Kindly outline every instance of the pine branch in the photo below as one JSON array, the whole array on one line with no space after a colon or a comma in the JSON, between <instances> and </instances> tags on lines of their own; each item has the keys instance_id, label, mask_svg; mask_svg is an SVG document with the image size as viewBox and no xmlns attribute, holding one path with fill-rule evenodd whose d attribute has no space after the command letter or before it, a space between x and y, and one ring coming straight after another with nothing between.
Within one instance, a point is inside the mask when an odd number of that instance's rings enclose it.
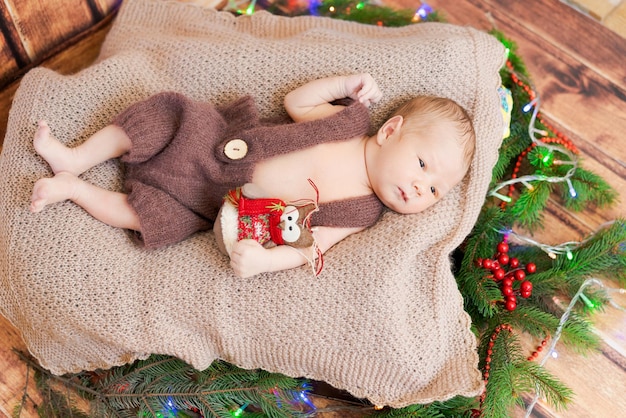
<instances>
[{"instance_id":1,"label":"pine branch","mask_svg":"<svg viewBox=\"0 0 626 418\"><path fill-rule=\"evenodd\" d=\"M457 396L445 402L435 402L425 405L412 405L404 408L394 409L390 409L376 412L373 416L377 418L407 418L411 417L420 418L456 418L471 417L471 410L478 407L476 399Z\"/></svg>"},{"instance_id":2,"label":"pine branch","mask_svg":"<svg viewBox=\"0 0 626 418\"><path fill-rule=\"evenodd\" d=\"M89 418L87 414L77 409L71 396L62 393L50 384L55 380L51 379L39 369L35 369L34 376L39 393L43 396L43 402L38 406L37 411L40 416L52 418L66 418L70 417L79 418Z\"/></svg>"},{"instance_id":3,"label":"pine branch","mask_svg":"<svg viewBox=\"0 0 626 418\"><path fill-rule=\"evenodd\" d=\"M510 166L511 168L518 157L531 143L530 137L528 135L527 125L528 121L524 118L518 118L511 124L509 137L504 139L499 151L499 157L497 162L492 171L492 176L491 187L502 181L505 174L511 171ZM514 115L517 115L518 109L514 108Z\"/></svg>"},{"instance_id":4,"label":"pine branch","mask_svg":"<svg viewBox=\"0 0 626 418\"><path fill-rule=\"evenodd\" d=\"M541 394L545 395L548 402L556 408L561 408L571 399L572 391L538 365L525 359L521 353L521 348L515 334L507 332L500 332L494 343L492 350L489 379L486 389L486 395L483 405L483 417L493 418L507 416L512 407L516 404L523 406L521 394L539 390ZM480 346L487 351L487 342L491 334L486 334Z\"/></svg>"},{"instance_id":5,"label":"pine branch","mask_svg":"<svg viewBox=\"0 0 626 418\"><path fill-rule=\"evenodd\" d=\"M559 270L565 273L570 279L575 278L579 279L597 275L610 275L614 274L617 278L623 277L626 272L626 252L623 247L626 242L626 224L624 220L618 218L613 224L606 228L598 231L593 235L589 237L585 243L571 253L571 257L560 257L555 262L555 269Z\"/></svg>"},{"instance_id":6,"label":"pine branch","mask_svg":"<svg viewBox=\"0 0 626 418\"><path fill-rule=\"evenodd\" d=\"M559 323L559 319L550 313L544 312L533 306L528 306L520 305L512 312L503 313L502 316L501 321L510 324L516 328L537 338L542 338L554 332Z\"/></svg>"},{"instance_id":7,"label":"pine branch","mask_svg":"<svg viewBox=\"0 0 626 418\"><path fill-rule=\"evenodd\" d=\"M576 192L576 197L571 197L569 188L562 184L559 185L558 190L567 209L578 212L586 209L589 205L593 204L600 208L605 208L614 204L618 197L617 193L606 181L596 174L579 166L574 173L571 179L573 188Z\"/></svg>"},{"instance_id":8,"label":"pine branch","mask_svg":"<svg viewBox=\"0 0 626 418\"><path fill-rule=\"evenodd\" d=\"M529 231L535 230L541 226L541 222L543 217L543 213L550 197L552 190L552 184L547 182L537 181L532 183L533 189L525 189L514 204L510 205L509 208L512 218L516 220L516 224Z\"/></svg>"},{"instance_id":9,"label":"pine branch","mask_svg":"<svg viewBox=\"0 0 626 418\"><path fill-rule=\"evenodd\" d=\"M516 385L518 389L525 393L531 393L535 391L539 393L540 397L544 397L550 405L554 407L557 411L564 409L569 402L571 402L573 394L572 390L554 377L542 367L534 362L528 361L523 361L516 364L514 375L515 375Z\"/></svg>"}]
</instances>

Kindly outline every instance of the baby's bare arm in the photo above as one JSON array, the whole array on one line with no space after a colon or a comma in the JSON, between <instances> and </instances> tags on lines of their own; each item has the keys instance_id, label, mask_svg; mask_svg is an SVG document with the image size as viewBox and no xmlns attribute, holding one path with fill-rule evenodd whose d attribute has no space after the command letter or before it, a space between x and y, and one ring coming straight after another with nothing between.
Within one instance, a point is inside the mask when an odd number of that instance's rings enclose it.
<instances>
[{"instance_id":1,"label":"baby's bare arm","mask_svg":"<svg viewBox=\"0 0 626 418\"><path fill-rule=\"evenodd\" d=\"M281 245L267 249L254 240L241 240L234 245L231 254L231 267L238 276L244 278L265 272L271 272L289 269L301 266L316 258L316 253L312 247L297 250L286 245ZM319 249L323 253L335 244L350 235L364 228L338 228L320 227L315 230L314 235Z\"/></svg>"},{"instance_id":2,"label":"baby's bare arm","mask_svg":"<svg viewBox=\"0 0 626 418\"><path fill-rule=\"evenodd\" d=\"M382 94L376 82L368 73L343 76L336 76L314 80L294 90L286 95L284 103L286 110L293 120L297 122L324 118L341 110L344 106L335 106L329 103L337 99L350 98L359 101L368 107L382 98Z\"/></svg>"}]
</instances>

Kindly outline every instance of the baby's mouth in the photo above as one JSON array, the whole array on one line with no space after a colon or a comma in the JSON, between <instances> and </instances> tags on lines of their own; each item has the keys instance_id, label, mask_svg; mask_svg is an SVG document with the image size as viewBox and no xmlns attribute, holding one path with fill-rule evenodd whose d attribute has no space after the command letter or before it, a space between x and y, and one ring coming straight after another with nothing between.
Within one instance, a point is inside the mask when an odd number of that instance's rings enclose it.
<instances>
[{"instance_id":1,"label":"baby's mouth","mask_svg":"<svg viewBox=\"0 0 626 418\"><path fill-rule=\"evenodd\" d=\"M403 189L399 188L398 188L402 199L406 202L408 201L408 197L404 191Z\"/></svg>"}]
</instances>

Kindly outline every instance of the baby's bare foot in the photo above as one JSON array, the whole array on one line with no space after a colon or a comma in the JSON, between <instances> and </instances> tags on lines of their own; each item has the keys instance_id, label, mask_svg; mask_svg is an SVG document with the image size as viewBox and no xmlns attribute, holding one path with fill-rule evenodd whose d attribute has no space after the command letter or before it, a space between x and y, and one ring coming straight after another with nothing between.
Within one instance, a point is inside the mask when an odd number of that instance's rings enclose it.
<instances>
[{"instance_id":1,"label":"baby's bare foot","mask_svg":"<svg viewBox=\"0 0 626 418\"><path fill-rule=\"evenodd\" d=\"M55 174L64 171L78 175L75 171L72 150L60 142L55 138L51 136L49 127L45 121L40 121L33 140L34 147L38 154L42 156L48 163Z\"/></svg>"},{"instance_id":2,"label":"baby's bare foot","mask_svg":"<svg viewBox=\"0 0 626 418\"><path fill-rule=\"evenodd\" d=\"M30 210L34 213L42 211L46 205L73 198L76 193L79 180L75 175L67 172L60 172L51 178L43 178L37 181L34 186L31 198Z\"/></svg>"}]
</instances>

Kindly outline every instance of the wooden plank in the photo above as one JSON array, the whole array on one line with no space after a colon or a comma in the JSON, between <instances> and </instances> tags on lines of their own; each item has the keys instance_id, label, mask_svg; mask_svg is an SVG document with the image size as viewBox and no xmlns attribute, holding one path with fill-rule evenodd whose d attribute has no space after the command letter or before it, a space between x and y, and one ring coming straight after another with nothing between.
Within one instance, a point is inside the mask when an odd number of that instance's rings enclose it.
<instances>
[{"instance_id":1,"label":"wooden plank","mask_svg":"<svg viewBox=\"0 0 626 418\"><path fill-rule=\"evenodd\" d=\"M70 74L78 71L88 66L97 58L103 41L111 26L113 19L113 15L110 15L98 24L79 35L81 39L77 39L74 43L41 64L62 74ZM6 133L6 130L10 107L15 92L19 85L19 80L11 84L0 90L0 147Z\"/></svg>"},{"instance_id":2,"label":"wooden plank","mask_svg":"<svg viewBox=\"0 0 626 418\"><path fill-rule=\"evenodd\" d=\"M24 48L19 31L14 21L12 12L11 5L6 3L7 0L3 0L3 3L0 9L0 27L3 37L3 49L6 48L19 68L31 62L27 52Z\"/></svg>"},{"instance_id":3,"label":"wooden plank","mask_svg":"<svg viewBox=\"0 0 626 418\"><path fill-rule=\"evenodd\" d=\"M568 54L587 68L597 73L622 89L626 89L626 66L623 61L626 56L626 41L622 37L586 16L572 11L571 7L561 1L530 0L520 1L472 0L473 3L487 3L490 8L497 9L499 13L504 14L516 19L521 18L526 29L542 39L543 43L549 43Z\"/></svg>"},{"instance_id":4,"label":"wooden plank","mask_svg":"<svg viewBox=\"0 0 626 418\"><path fill-rule=\"evenodd\" d=\"M94 16L98 21L102 19L113 11L118 9L122 2L122 0L88 0Z\"/></svg>"},{"instance_id":5,"label":"wooden plank","mask_svg":"<svg viewBox=\"0 0 626 418\"><path fill-rule=\"evenodd\" d=\"M35 61L48 51L74 35L86 29L94 23L92 14L87 2L83 0L59 0L54 8L42 0L35 1L29 0L4 0L11 14L21 41L31 60Z\"/></svg>"},{"instance_id":6,"label":"wooden plank","mask_svg":"<svg viewBox=\"0 0 626 418\"><path fill-rule=\"evenodd\" d=\"M35 1L29 0L3 0L3 5L0 9L0 31L3 36L0 40L0 46L2 50L0 68L0 87L4 86L15 79L27 69L62 49L78 35L91 27L116 10L121 5L121 0L56 0L53 8L44 0Z\"/></svg>"},{"instance_id":7,"label":"wooden plank","mask_svg":"<svg viewBox=\"0 0 626 418\"><path fill-rule=\"evenodd\" d=\"M8 43L7 39L4 35L3 29L0 33L0 86L6 85L8 83L13 80L14 74L16 74L19 69L19 67L14 54ZM4 24L0 19L0 25Z\"/></svg>"},{"instance_id":8,"label":"wooden plank","mask_svg":"<svg viewBox=\"0 0 626 418\"><path fill-rule=\"evenodd\" d=\"M25 389L27 388L29 395L33 398L26 403L26 408L20 418L37 417L36 412L33 407L33 403L40 403L41 399L37 390L31 373L27 383L27 367L25 363L19 359L13 350L15 348L23 351L27 351L26 347L19 333L4 317L0 316L0 348L0 380L0 417L10 417L15 406L20 404Z\"/></svg>"},{"instance_id":9,"label":"wooden plank","mask_svg":"<svg viewBox=\"0 0 626 418\"><path fill-rule=\"evenodd\" d=\"M560 1L528 0L523 1L475 0L456 1L452 0L432 0L427 3L440 12L451 23L469 25L483 30L498 29L506 32L507 27L501 25L505 20L518 22L529 33L537 34L543 44L551 44L587 67L621 88L626 88L626 67L623 63L623 58L626 54L626 43L622 37L602 25L575 11L569 6ZM409 9L418 9L420 2L413 0L386 0L385 3ZM522 37L516 40L521 44L530 43L534 41Z\"/></svg>"}]
</instances>

